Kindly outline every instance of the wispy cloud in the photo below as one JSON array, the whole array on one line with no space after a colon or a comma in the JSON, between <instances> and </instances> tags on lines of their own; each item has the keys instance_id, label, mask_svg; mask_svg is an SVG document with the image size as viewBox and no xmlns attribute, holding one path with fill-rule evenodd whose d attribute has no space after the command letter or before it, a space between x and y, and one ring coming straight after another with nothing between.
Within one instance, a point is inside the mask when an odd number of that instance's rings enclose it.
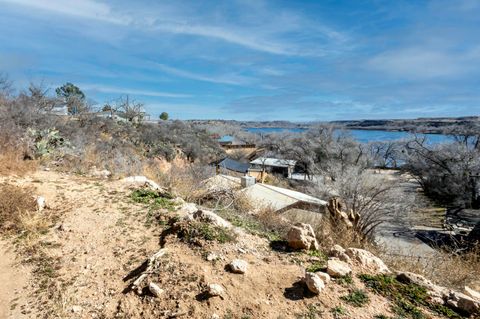
<instances>
[{"instance_id":1,"label":"wispy cloud","mask_svg":"<svg viewBox=\"0 0 480 319\"><path fill-rule=\"evenodd\" d=\"M152 64L160 70L178 77L186 78L201 81L216 83L236 85L243 85L251 83L254 79L247 77L241 75L233 74L214 76L208 76L176 68L164 64L154 63Z\"/></svg>"},{"instance_id":2,"label":"wispy cloud","mask_svg":"<svg viewBox=\"0 0 480 319\"><path fill-rule=\"evenodd\" d=\"M61 15L66 15L108 23L132 27L150 32L156 32L194 36L218 40L253 50L278 55L303 56L324 56L328 46L311 46L307 49L298 45L293 41L285 39L284 34L301 32L303 37L307 34L318 36L320 35L329 42L344 42L347 38L345 34L322 25L314 25L310 22L299 25L297 18L293 18L283 13L276 18L277 22L256 21L255 26L231 25L227 23L201 23L195 22L197 15L188 14L177 11L173 12L164 10L160 5L156 7L157 11L147 17L144 12L138 13L134 9L123 12L119 9L115 9L107 3L94 0L75 1L66 5L64 1L58 0L0 0L2 2L41 10ZM157 16L169 16L160 20Z\"/></svg>"},{"instance_id":3,"label":"wispy cloud","mask_svg":"<svg viewBox=\"0 0 480 319\"><path fill-rule=\"evenodd\" d=\"M94 84L78 84L78 86L87 91L94 91L106 93L124 94L128 94L142 96L158 97L175 98L187 98L192 97L192 95L166 92L146 90L141 90L122 87L109 86Z\"/></svg>"},{"instance_id":4,"label":"wispy cloud","mask_svg":"<svg viewBox=\"0 0 480 319\"><path fill-rule=\"evenodd\" d=\"M41 10L48 11L53 13L78 17L102 21L110 23L128 25L134 21L126 15L121 15L117 13L113 13L110 6L104 3L93 0L82 0L69 2L68 4L61 0L44 0L40 1L36 0L0 0L2 2L28 7Z\"/></svg>"}]
</instances>

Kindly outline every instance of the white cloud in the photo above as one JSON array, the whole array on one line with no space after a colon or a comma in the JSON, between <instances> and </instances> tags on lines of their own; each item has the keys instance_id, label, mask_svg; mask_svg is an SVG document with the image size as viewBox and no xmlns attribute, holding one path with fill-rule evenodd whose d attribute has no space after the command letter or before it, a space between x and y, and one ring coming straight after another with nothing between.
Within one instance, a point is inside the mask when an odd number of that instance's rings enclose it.
<instances>
[{"instance_id":1,"label":"white cloud","mask_svg":"<svg viewBox=\"0 0 480 319\"><path fill-rule=\"evenodd\" d=\"M186 13L179 10L173 10L161 5L157 6L150 12L141 12L146 8L123 8L123 13L119 7L114 8L105 2L94 0L79 0L66 3L61 0L0 0L2 2L41 10L60 15L65 15L119 25L130 26L141 30L150 32L154 31L179 35L190 35L219 40L254 50L279 55L304 56L320 56L325 55L327 45L331 42L338 44L346 41L347 37L342 33L325 26L305 20L293 14L284 13L276 15L268 8L263 8L263 12L244 13L255 17L253 23L249 21L244 26L240 23L234 24L223 22L212 22L208 15L202 15L195 12ZM314 36L322 35L326 40L325 46L319 45L316 40L306 48L303 44L295 43L296 38L287 40L281 35L286 34L292 34L292 32L307 35ZM273 14L275 19L270 19ZM157 17L168 17L161 19Z\"/></svg>"},{"instance_id":2,"label":"white cloud","mask_svg":"<svg viewBox=\"0 0 480 319\"><path fill-rule=\"evenodd\" d=\"M83 90L88 90L106 93L127 94L145 96L157 97L178 98L188 98L192 95L165 92L157 91L145 90L141 90L126 88L110 86L91 84L79 84L78 86Z\"/></svg>"},{"instance_id":3,"label":"white cloud","mask_svg":"<svg viewBox=\"0 0 480 319\"><path fill-rule=\"evenodd\" d=\"M377 71L380 71L391 75L409 79L425 79L443 77L455 77L467 72L470 68L467 57L469 54L443 52L432 48L406 48L384 52L371 59L367 63L367 67Z\"/></svg>"},{"instance_id":4,"label":"white cloud","mask_svg":"<svg viewBox=\"0 0 480 319\"><path fill-rule=\"evenodd\" d=\"M252 82L254 80L244 76L233 74L228 75L212 76L207 76L184 70L176 68L162 64L156 63L152 63L155 67L165 72L176 76L195 80L215 83L235 85L244 85Z\"/></svg>"},{"instance_id":5,"label":"white cloud","mask_svg":"<svg viewBox=\"0 0 480 319\"><path fill-rule=\"evenodd\" d=\"M118 24L129 24L133 21L126 16L123 16L116 13L113 13L109 5L93 0L83 0L71 1L67 2L60 0L0 0L0 2L4 2L12 4L19 5L52 12L58 14L74 16L81 18L91 19Z\"/></svg>"}]
</instances>

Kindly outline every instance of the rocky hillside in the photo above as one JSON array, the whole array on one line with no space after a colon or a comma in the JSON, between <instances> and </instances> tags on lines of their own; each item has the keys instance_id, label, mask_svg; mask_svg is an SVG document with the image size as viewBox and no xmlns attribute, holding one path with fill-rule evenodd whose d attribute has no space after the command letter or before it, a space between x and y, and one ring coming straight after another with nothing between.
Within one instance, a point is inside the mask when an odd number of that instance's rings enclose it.
<instances>
[{"instance_id":1,"label":"rocky hillside","mask_svg":"<svg viewBox=\"0 0 480 319\"><path fill-rule=\"evenodd\" d=\"M29 196L36 196L37 209L20 216L17 232L7 232L2 241L0 271L3 286L0 290L0 317L13 318L286 318L477 318L480 305L479 293L468 289L462 293L437 286L421 276L390 269L377 257L365 250L336 246L328 251L321 251L312 228L305 224L292 225L286 238L275 238L259 231L252 231L252 225L234 225L213 212L171 195L155 183L143 177L128 178L121 180L76 176L47 171L39 171L24 177L2 177L0 183L21 189L30 188Z\"/></svg>"}]
</instances>

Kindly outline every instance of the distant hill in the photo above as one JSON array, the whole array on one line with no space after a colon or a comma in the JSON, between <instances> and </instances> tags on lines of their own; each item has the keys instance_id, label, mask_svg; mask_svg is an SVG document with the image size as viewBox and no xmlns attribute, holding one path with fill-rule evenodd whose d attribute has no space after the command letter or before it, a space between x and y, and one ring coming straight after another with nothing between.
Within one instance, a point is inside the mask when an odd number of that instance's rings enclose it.
<instances>
[{"instance_id":1,"label":"distant hill","mask_svg":"<svg viewBox=\"0 0 480 319\"><path fill-rule=\"evenodd\" d=\"M225 120L192 120L186 121L193 124L222 125L234 126L244 128L273 128L309 128L321 124L329 124L339 128L371 130L404 131L424 133L442 133L461 128L480 130L480 116L465 116L467 117L448 118L450 117L432 118L402 119L381 119L347 120L343 120L327 122L302 122L302 123L286 121L247 121Z\"/></svg>"}]
</instances>

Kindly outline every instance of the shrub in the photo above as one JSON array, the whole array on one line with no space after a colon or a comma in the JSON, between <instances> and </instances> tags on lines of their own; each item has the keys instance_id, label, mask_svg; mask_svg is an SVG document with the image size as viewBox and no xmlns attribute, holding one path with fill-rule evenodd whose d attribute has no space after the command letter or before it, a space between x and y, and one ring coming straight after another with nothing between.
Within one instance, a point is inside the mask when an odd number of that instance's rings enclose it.
<instances>
[{"instance_id":1,"label":"shrub","mask_svg":"<svg viewBox=\"0 0 480 319\"><path fill-rule=\"evenodd\" d=\"M138 203L148 204L151 208L155 209L162 208L171 211L175 210L175 203L171 200L172 196L169 194L162 194L158 192L147 189L137 189L132 192L131 196L132 200Z\"/></svg>"},{"instance_id":2,"label":"shrub","mask_svg":"<svg viewBox=\"0 0 480 319\"><path fill-rule=\"evenodd\" d=\"M440 314L452 319L460 319L463 317L452 310L441 305L431 303L429 300L429 295L425 288L412 283L406 284L400 282L390 275L374 275L362 274L358 276L365 284L369 288L375 292L389 299L394 302L393 310L398 316L416 319L420 319L427 318L419 307L425 307L438 314Z\"/></svg>"},{"instance_id":3,"label":"shrub","mask_svg":"<svg viewBox=\"0 0 480 319\"><path fill-rule=\"evenodd\" d=\"M341 297L341 299L342 299L356 307L362 307L368 303L369 303L369 298L365 292L365 291L358 289L356 289L352 291L352 292L345 296Z\"/></svg>"},{"instance_id":4,"label":"shrub","mask_svg":"<svg viewBox=\"0 0 480 319\"><path fill-rule=\"evenodd\" d=\"M198 240L215 241L221 243L221 244L237 240L235 234L229 229L222 227L217 226L202 222L191 222L181 228L178 234L184 240L189 243L198 243Z\"/></svg>"}]
</instances>

